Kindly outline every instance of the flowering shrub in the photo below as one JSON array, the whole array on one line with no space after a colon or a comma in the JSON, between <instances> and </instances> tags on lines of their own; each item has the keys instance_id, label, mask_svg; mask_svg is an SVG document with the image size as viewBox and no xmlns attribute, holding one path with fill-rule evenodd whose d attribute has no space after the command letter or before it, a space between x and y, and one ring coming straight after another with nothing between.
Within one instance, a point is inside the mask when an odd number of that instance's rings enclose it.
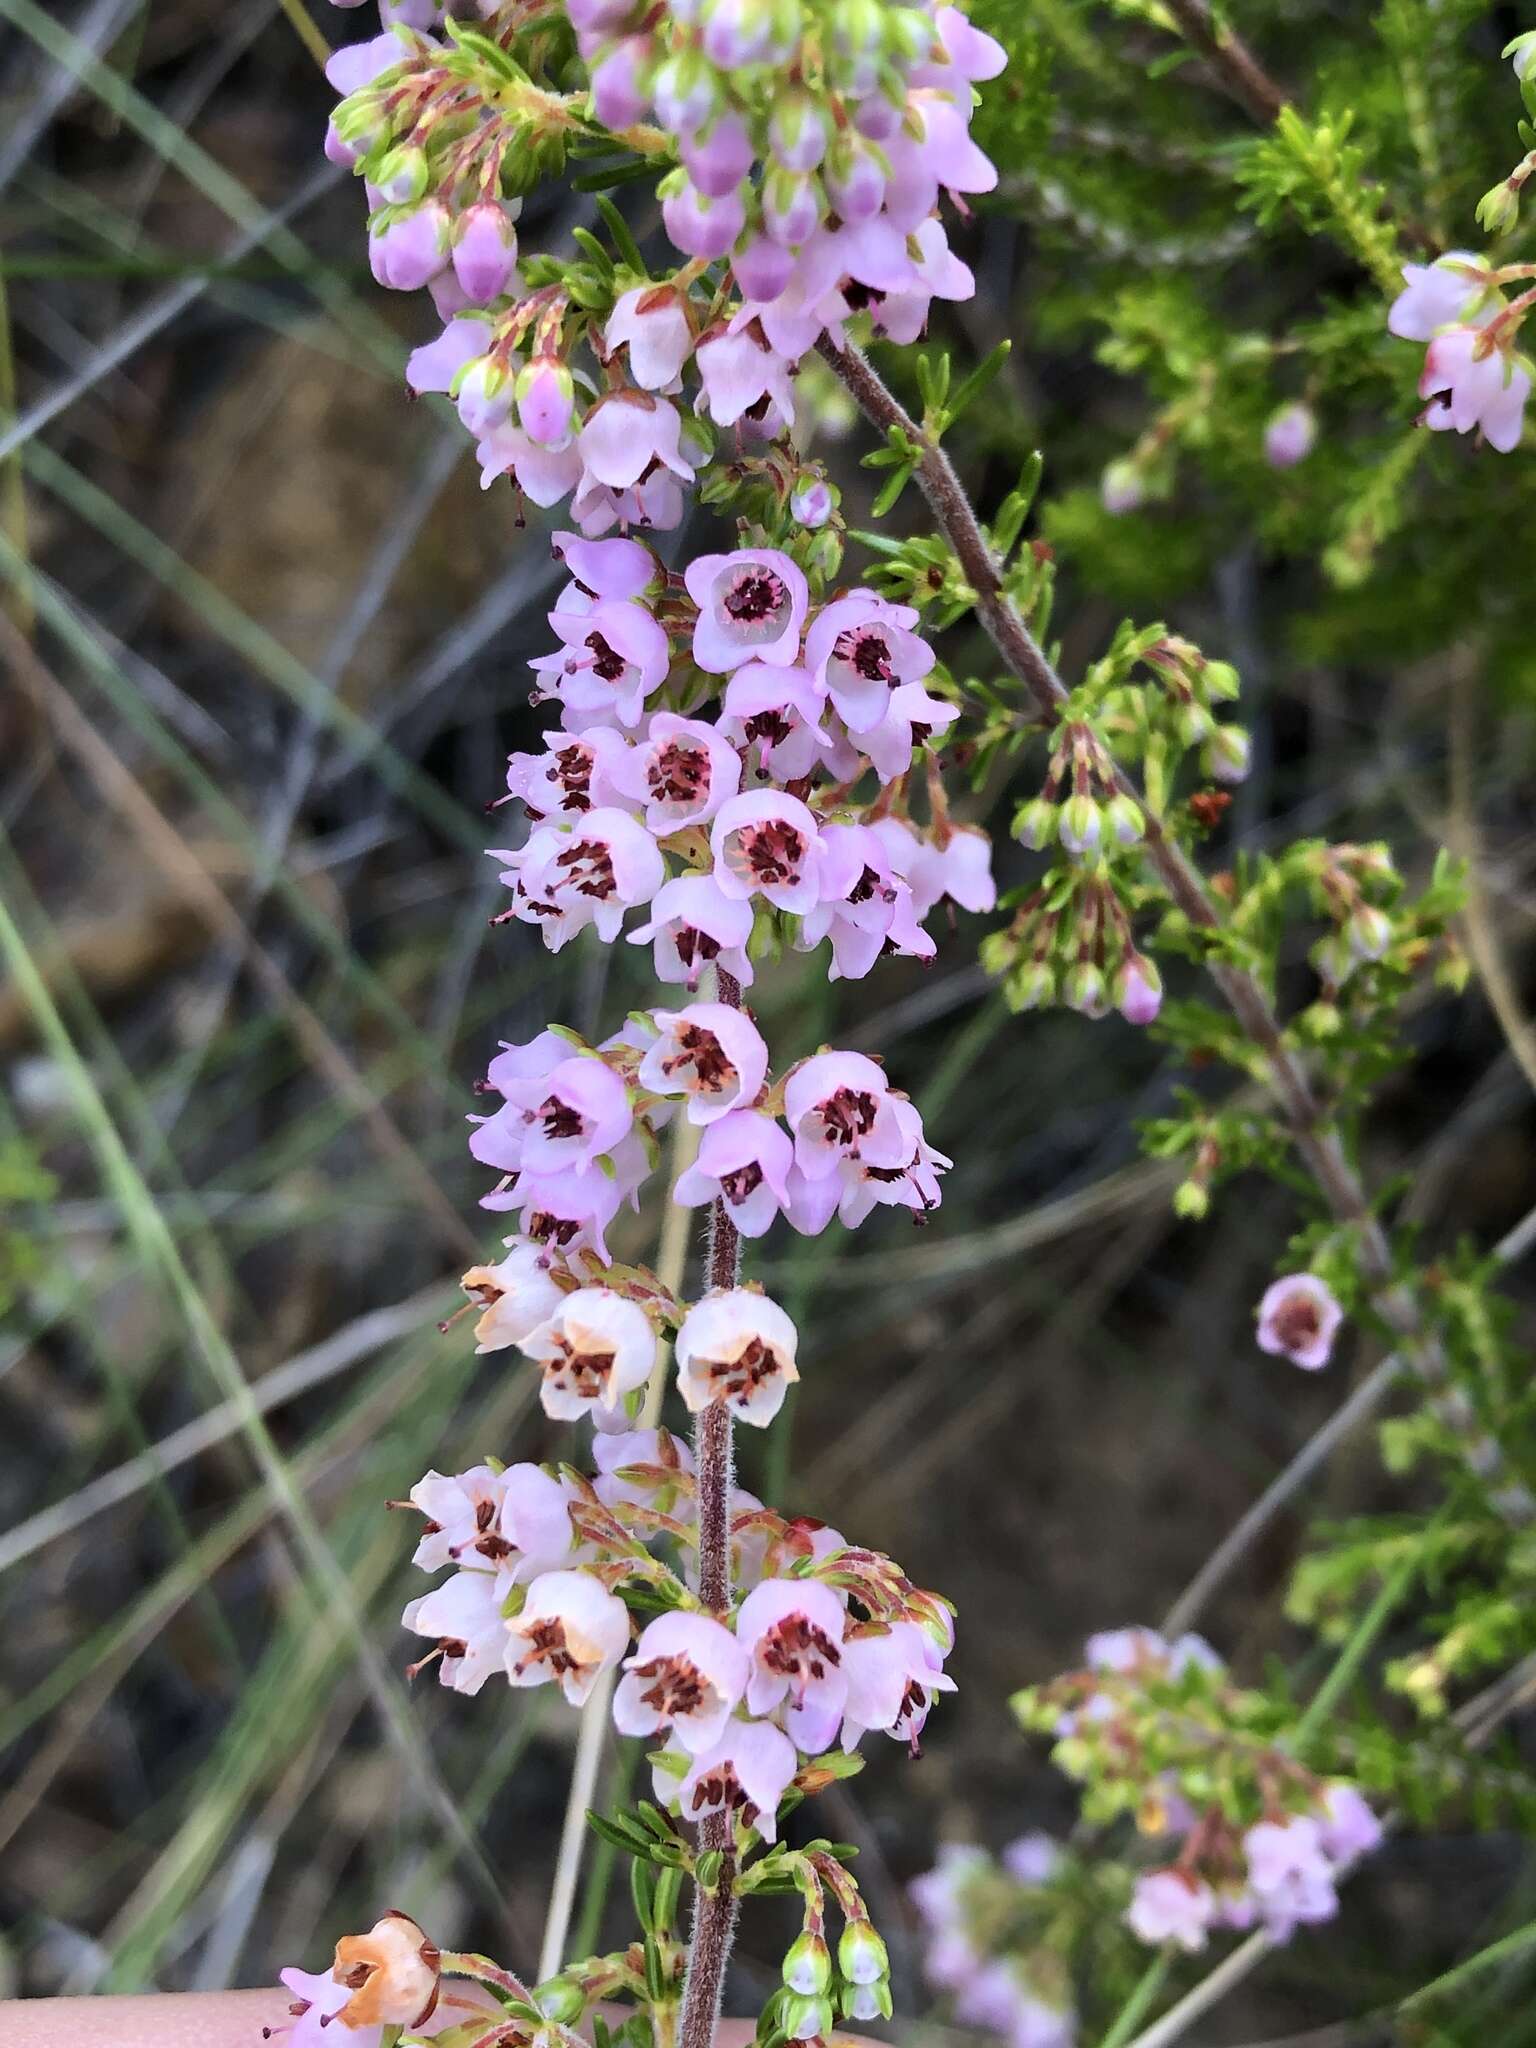
<instances>
[{"instance_id":1,"label":"flowering shrub","mask_svg":"<svg viewBox=\"0 0 1536 2048\"><path fill-rule=\"evenodd\" d=\"M827 1046L785 1065L749 1008L758 969L787 951L814 955L832 980L934 955L937 910L987 917L980 957L1013 1006L1154 1027L1201 1073L1232 1073L1230 1096L1201 1081L1145 1127L1146 1150L1177 1165L1176 1210L1195 1222L1236 1174L1264 1170L1297 1190L1306 1213L1275 1274L1252 1276L1258 1350L1315 1373L1354 1329L1382 1333L1426 1397L1394 1454L1438 1456L1477 1535L1454 1561L1510 1550L1532 1519L1530 1446L1510 1417L1478 1266L1421 1268L1360 1173L1355 1134L1425 977L1459 986L1461 877L1448 859L1410 887L1385 846L1301 838L1207 876L1202 852L1252 765L1235 668L1163 624L1124 624L1069 683L1048 648L1055 558L1023 537L1041 477L1035 458L983 523L943 444L1003 366L1003 347L955 383L948 355L909 358L921 415L907 411L862 348L916 342L936 307L976 291L949 235L998 174L970 130L1007 50L955 7L854 0L505 0L469 10L401 0L377 37L337 53L328 153L363 182L372 273L388 289L428 292L443 328L410 356L409 388L448 396L512 514L562 507L550 544L565 573L532 691L553 717L540 748L509 757L499 923L530 926L553 952L575 941L646 946L667 996L595 1043L556 1022L490 1059L468 1148L490 1177L481 1206L516 1225L499 1256L464 1273L478 1351L521 1353L550 1418L593 1428L587 1451L558 1467L485 1462L414 1485L418 1566L440 1576L403 1616L444 1687L544 1686L648 1745L652 1798L591 1823L636 1865L637 1941L526 1982L499 1963L439 1950L399 1918L340 1942L330 1976L289 1972L298 2035L455 2032L457 2045L554 2040L610 2000L636 2048L708 2048L739 1904L757 1893L798 1893L801 1921L757 2024L763 2048L891 2014L888 1958L843 1846L784 1825L801 1803L857 1769L867 1735L917 1747L956 1646L951 1607L853 1536L787 1516L735 1483L734 1428L770 1426L801 1371L795 1323L743 1270L743 1248L779 1225L812 1236L894 1206L925 1220L952 1165L878 1054ZM1318 1552L1296 1581L1295 1616L1349 1647L1304 1711L1283 1688L1240 1687L1187 1620L1093 1636L1082 1668L1018 1695L1016 1711L1082 1791L1084 1839L951 1848L913 1894L956 2017L1031 2048L1068 2041L1097 1957L1154 1948L1156 1974L1236 1929L1267 1948L1335 1913L1340 1882L1383 1838L1382 1806L1424 1789L1424 1760L1329 1715L1392 1606L1368 1595L1384 1554L1369 1541ZM1395 228L1351 198L1343 136L1307 124L1234 37L1188 0L1165 11L1267 129L1244 172L1257 208L1332 205L1368 276L1376 341L1425 343L1423 424L1515 449L1530 381L1517 346L1535 267L1457 251L1399 265ZM1168 497L1232 386L1292 345L1168 349L1160 371L1181 386L1102 480L1100 528ZM837 487L810 455L808 389L831 372L879 435L877 520L915 483L932 518L918 535L848 534ZM1450 1680L1523 1649L1530 1626L1493 1574L1468 1581L1444 1640L1388 1677L1431 1714ZM709 1213L703 1287L612 1258L607 1233L663 1172L676 1205ZM580 187L645 182L671 249L648 257L607 195L563 248L526 247L523 197L570 170ZM1268 476L1306 470L1329 431L1313 390L1251 405L1251 455ZM1019 880L998 896L989 839L963 819L964 783L1009 779ZM976 679L945 666L941 635L968 618L986 630L1004 677ZM1155 322L1122 305L1108 353L1119 369L1148 365ZM1491 234L1512 227L1529 160L1481 208ZM720 515L705 553L668 538L702 507ZM497 2006L473 2018L438 1979L477 1979ZM694 1425L688 1442L661 1423L669 1386Z\"/></svg>"}]
</instances>

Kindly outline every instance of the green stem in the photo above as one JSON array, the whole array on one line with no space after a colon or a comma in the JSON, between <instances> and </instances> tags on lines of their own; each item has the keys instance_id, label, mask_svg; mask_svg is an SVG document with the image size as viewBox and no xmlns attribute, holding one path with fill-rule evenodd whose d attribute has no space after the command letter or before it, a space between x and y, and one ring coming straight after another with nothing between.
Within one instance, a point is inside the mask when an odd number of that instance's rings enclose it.
<instances>
[{"instance_id":1,"label":"green stem","mask_svg":"<svg viewBox=\"0 0 1536 2048\"><path fill-rule=\"evenodd\" d=\"M1130 2039L1155 2001L1170 1971L1173 1958L1171 1949L1164 1947L1150 1962L1104 2036L1099 2048L1119 2048Z\"/></svg>"}]
</instances>

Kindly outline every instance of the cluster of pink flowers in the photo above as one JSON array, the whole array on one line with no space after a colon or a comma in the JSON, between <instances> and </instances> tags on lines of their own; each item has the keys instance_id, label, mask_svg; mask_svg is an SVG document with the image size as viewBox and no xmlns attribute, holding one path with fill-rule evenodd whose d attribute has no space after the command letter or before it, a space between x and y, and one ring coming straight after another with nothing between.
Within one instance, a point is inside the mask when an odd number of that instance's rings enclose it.
<instances>
[{"instance_id":1,"label":"cluster of pink flowers","mask_svg":"<svg viewBox=\"0 0 1536 2048\"><path fill-rule=\"evenodd\" d=\"M540 753L512 755L507 783L534 823L522 847L502 850L514 918L537 926L553 950L591 923L607 941L618 937L626 911L648 906L651 916L630 938L653 945L660 979L693 987L711 960L750 984L747 942L759 920L772 919L802 950L830 940L833 976L862 977L886 951L930 959L935 947L920 921L944 898L976 911L995 904L988 839L937 814L921 834L899 800L916 748L954 722L956 705L925 687L935 662L913 610L857 588L813 609L804 572L782 551L765 548L702 556L672 579L640 541L561 535L554 544L573 574L549 618L561 646L534 664L543 696L560 703L561 724ZM850 792L868 771L883 787L874 804L855 805Z\"/></svg>"},{"instance_id":2,"label":"cluster of pink flowers","mask_svg":"<svg viewBox=\"0 0 1536 2048\"><path fill-rule=\"evenodd\" d=\"M1049 1835L1033 1831L1008 1845L997 1860L979 1845L954 1843L941 1847L934 1867L912 1882L908 1892L924 1925L924 1972L935 1988L950 1995L956 2020L991 2034L1014 2048L1071 2048L1077 2033L1069 1989L1055 1960L1044 1947L1033 1951L1017 1938L1036 1903L1048 1904L1050 1885L1064 1864L1061 1848ZM999 1932L1008 1945L999 1951Z\"/></svg>"},{"instance_id":3,"label":"cluster of pink flowers","mask_svg":"<svg viewBox=\"0 0 1536 2048\"><path fill-rule=\"evenodd\" d=\"M765 0L655 9L633 0L569 0L568 10L591 75L591 111L601 124L624 133L654 110L682 160L660 183L667 233L689 261L671 278L616 273L611 305L578 304L560 283L525 290L518 269L515 137L562 136L568 118L548 93L518 97L429 32L442 18L432 0L383 1L387 32L333 56L327 74L344 98L328 130L327 153L364 175L370 207L370 260L377 281L396 290L428 289L445 329L410 358L411 388L450 393L476 442L485 482L510 474L526 498L545 508L570 498L572 517L588 536L619 526L673 528L719 428L774 442L795 423L794 367L825 333L838 339L860 311L893 340L920 334L933 298L970 298L975 279L949 247L939 201L992 190L997 172L969 135L974 81L997 75L1004 51L951 5L776 6ZM814 527L831 515L833 494L813 470L789 494L793 516ZM514 10L481 4L487 34L515 44ZM788 62L813 37L820 59L811 69Z\"/></svg>"},{"instance_id":4,"label":"cluster of pink flowers","mask_svg":"<svg viewBox=\"0 0 1536 2048\"><path fill-rule=\"evenodd\" d=\"M1496 450L1509 453L1519 442L1532 381L1529 367L1517 353L1518 315L1504 296L1484 257L1454 250L1429 265L1404 265L1405 288L1392 303L1387 322L1392 335L1429 344L1418 394L1429 402L1421 419L1434 431L1477 432Z\"/></svg>"},{"instance_id":5,"label":"cluster of pink flowers","mask_svg":"<svg viewBox=\"0 0 1536 2048\"><path fill-rule=\"evenodd\" d=\"M557 1683L572 1706L584 1705L602 1673L619 1669L612 1714L620 1732L652 1738L662 1753L653 1766L656 1798L690 1818L726 1807L771 1842L781 1800L808 1758L840 1746L850 1753L872 1729L915 1746L936 1694L954 1689L942 1667L954 1630L946 1603L912 1586L885 1557L852 1548L830 1527L783 1520L739 1487L731 1495L734 1602L723 1620L702 1612L675 1572L641 1543L688 1554L699 1544L693 1458L687 1445L663 1429L596 1435L592 1482L532 1464L483 1465L456 1476L428 1473L409 1496L427 1522L413 1560L427 1571L453 1566L451 1576L405 1609L404 1625L436 1645L429 1655L444 1686L473 1695L494 1675L518 1687ZM792 1370L793 1326L773 1304L742 1289L708 1297L690 1313L677 1344L680 1379L720 1392ZM668 1609L639 1625L621 1595L631 1584Z\"/></svg>"}]
</instances>

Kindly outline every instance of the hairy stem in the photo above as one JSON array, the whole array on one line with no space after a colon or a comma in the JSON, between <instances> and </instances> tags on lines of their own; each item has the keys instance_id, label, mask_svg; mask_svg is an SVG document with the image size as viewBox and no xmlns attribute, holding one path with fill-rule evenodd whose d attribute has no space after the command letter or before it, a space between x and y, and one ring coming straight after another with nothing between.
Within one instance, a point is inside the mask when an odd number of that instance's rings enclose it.
<instances>
[{"instance_id":1,"label":"hairy stem","mask_svg":"<svg viewBox=\"0 0 1536 2048\"><path fill-rule=\"evenodd\" d=\"M698 1848L722 1852L723 1861L714 1889L697 1888L680 2029L679 2048L710 2048L719 2016L724 1981L736 1920L732 1821L729 1809L707 1815L699 1825ZM698 1523L698 1593L707 1610L722 1620L728 1614L731 1596L730 1502L733 1482L732 1420L726 1403L716 1400L699 1412L694 1433ZM710 1289L734 1288L740 1277L740 1236L722 1201L717 1199L711 1210L706 1269ZM742 1006L742 988L732 975L716 969L718 1000L736 1009Z\"/></svg>"},{"instance_id":2,"label":"hairy stem","mask_svg":"<svg viewBox=\"0 0 1536 2048\"><path fill-rule=\"evenodd\" d=\"M1336 1220L1355 1234L1361 1271L1373 1291L1373 1307L1396 1335L1405 1364L1442 1397L1436 1408L1442 1422L1468 1437L1468 1460L1498 1488L1491 1496L1508 1521L1522 1524L1536 1518L1536 1496L1503 1474L1496 1447L1476 1425L1459 1390L1450 1385L1445 1355L1437 1338L1425 1326L1417 1300L1396 1277L1391 1244L1347 1155L1341 1135L1319 1100L1262 987L1250 973L1214 957L1206 970L1261 1057L1296 1150ZM904 409L860 350L824 338L818 347L882 437L894 425L922 452L915 477L975 596L975 611L1004 661L1026 688L1043 718L1054 722L1070 694L1003 585L1002 568L947 454ZM1171 900L1195 928L1219 934L1222 920L1201 873L1169 834L1133 778L1117 766L1115 786L1134 800L1146 820L1145 854Z\"/></svg>"},{"instance_id":3,"label":"hairy stem","mask_svg":"<svg viewBox=\"0 0 1536 2048\"><path fill-rule=\"evenodd\" d=\"M1272 79L1235 31L1215 18L1205 0L1165 0L1167 12L1173 17L1184 40L1207 60L1224 91L1262 126L1271 125L1291 97Z\"/></svg>"}]
</instances>

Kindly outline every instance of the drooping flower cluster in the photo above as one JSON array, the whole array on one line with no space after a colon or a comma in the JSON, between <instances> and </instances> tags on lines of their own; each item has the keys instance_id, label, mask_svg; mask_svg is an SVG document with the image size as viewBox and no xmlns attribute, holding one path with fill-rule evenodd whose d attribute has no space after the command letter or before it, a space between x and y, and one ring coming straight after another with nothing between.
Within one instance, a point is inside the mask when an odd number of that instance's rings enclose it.
<instances>
[{"instance_id":1,"label":"drooping flower cluster","mask_svg":"<svg viewBox=\"0 0 1536 2048\"><path fill-rule=\"evenodd\" d=\"M968 299L975 279L949 247L939 202L993 189L997 173L969 136L974 81L997 75L1005 53L953 7L838 0L716 0L716 5L649 9L632 0L570 0L567 11L591 78L591 95L559 95L526 73L518 10L481 2L482 27L470 34L449 19L447 43L429 33L442 19L432 0L382 1L386 33L336 54L327 73L344 99L329 128L328 153L366 179L370 258L378 282L400 290L428 289L446 326L437 340L416 351L407 373L413 390L451 392L478 447L485 482L509 474L531 502L548 507L569 497L581 531L675 526L717 431L734 427L760 445L778 440L795 423L794 367L824 333L837 339L860 312L891 339L914 340L934 298ZM671 137L681 160L660 181L666 231L688 261L670 277L649 277L631 246L577 285L568 262L534 258L518 269L520 195L594 121L665 166ZM792 456L779 470L781 501L801 524L820 526L836 502L823 477Z\"/></svg>"},{"instance_id":2,"label":"drooping flower cluster","mask_svg":"<svg viewBox=\"0 0 1536 2048\"><path fill-rule=\"evenodd\" d=\"M1199 1949L1213 1929L1262 1927L1273 1941L1285 1941L1296 1926L1328 1919L1337 1910L1336 1880L1381 1840L1381 1825L1353 1784L1320 1777L1300 1764L1285 1746L1283 1725L1265 1728L1266 1702L1233 1686L1220 1659L1202 1637L1187 1634L1171 1643L1152 1629L1133 1627L1096 1634L1085 1647L1085 1668L1018 1698L1016 1704L1028 1724L1054 1735L1056 1763L1086 1785L1085 1812L1097 1820L1132 1812L1141 1834L1172 1852L1138 1878L1125 1920L1142 1941Z\"/></svg>"},{"instance_id":3,"label":"drooping flower cluster","mask_svg":"<svg viewBox=\"0 0 1536 2048\"><path fill-rule=\"evenodd\" d=\"M1051 1917L1063 1853L1052 1837L1035 1831L1010 1843L996 1860L980 1845L952 1843L941 1848L934 1867L912 1882L908 1892L921 1918L925 1935L924 1968L931 1985L951 1998L955 2018L1017 2048L1072 2048L1076 2033L1070 1982L1059 1952L1037 1937Z\"/></svg>"},{"instance_id":4,"label":"drooping flower cluster","mask_svg":"<svg viewBox=\"0 0 1536 2048\"><path fill-rule=\"evenodd\" d=\"M939 783L931 775L929 830L913 825L905 792L915 750L954 721L957 706L926 686L936 663L911 610L859 588L812 608L805 573L783 552L767 548L704 556L671 578L638 540L585 541L564 533L554 543L573 575L549 616L560 649L534 663L543 696L560 704L560 724L540 752L512 755L507 783L534 825L522 846L500 852L514 903L507 915L537 926L553 950L591 923L606 940L617 938L627 910L650 908L632 941L652 944L659 978L693 988L713 960L747 986L753 977L747 941L761 927L805 951L830 940L833 975L862 976L887 951L928 960L935 947L920 921L944 898L977 910L996 901L986 837L950 822ZM882 786L874 801L857 802L854 792L867 773Z\"/></svg>"},{"instance_id":5,"label":"drooping flower cluster","mask_svg":"<svg viewBox=\"0 0 1536 2048\"><path fill-rule=\"evenodd\" d=\"M1519 443L1532 374L1516 348L1524 301L1507 302L1496 274L1485 258L1459 249L1437 259L1432 265L1404 265L1405 288L1389 308L1388 328L1397 337L1429 344L1418 394L1429 402L1421 420L1434 431L1477 432L1494 449L1507 453Z\"/></svg>"},{"instance_id":6,"label":"drooping flower cluster","mask_svg":"<svg viewBox=\"0 0 1536 2048\"><path fill-rule=\"evenodd\" d=\"M936 1694L954 1689L942 1668L954 1630L946 1603L914 1587L886 1557L851 1547L830 1527L783 1520L742 1488L731 1499L733 1606L720 1620L703 1611L688 1588L699 1537L694 1460L687 1445L663 1429L597 1435L593 1481L533 1464L482 1465L452 1477L429 1472L408 1502L426 1518L414 1562L452 1574L405 1609L404 1626L436 1644L420 1666L435 1663L443 1685L473 1695L494 1675L517 1687L557 1683L572 1706L584 1705L602 1673L620 1670L612 1710L618 1730L658 1744L653 1787L657 1801L691 1819L724 1808L771 1843L781 1800L811 1758L840 1746L850 1753L872 1729L915 1745ZM707 1400L752 1401L752 1388L793 1367L793 1326L759 1295L757 1334L741 1346L743 1302L715 1294L694 1309L678 1341L678 1371L692 1406Z\"/></svg>"}]
</instances>

